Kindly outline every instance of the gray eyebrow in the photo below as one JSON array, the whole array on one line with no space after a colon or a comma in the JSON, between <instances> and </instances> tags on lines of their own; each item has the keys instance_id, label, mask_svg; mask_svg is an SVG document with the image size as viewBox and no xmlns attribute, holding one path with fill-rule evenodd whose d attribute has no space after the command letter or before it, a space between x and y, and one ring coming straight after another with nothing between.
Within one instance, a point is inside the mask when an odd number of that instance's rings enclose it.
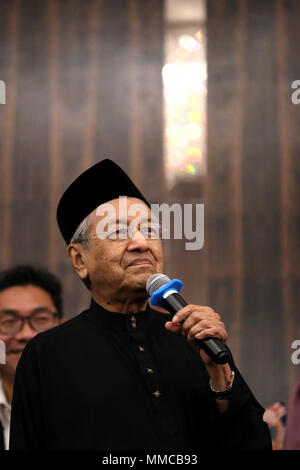
<instances>
[{"instance_id":1,"label":"gray eyebrow","mask_svg":"<svg viewBox=\"0 0 300 470\"><path fill-rule=\"evenodd\" d=\"M119 219L115 219L117 220L111 219L113 220L108 221L108 227L113 224L116 223L116 224L121 223L126 224L124 223L128 223L128 219L124 219L123 218ZM145 218L145 217L141 219L140 218L139 222L142 223L151 221L152 219L151 217Z\"/></svg>"}]
</instances>

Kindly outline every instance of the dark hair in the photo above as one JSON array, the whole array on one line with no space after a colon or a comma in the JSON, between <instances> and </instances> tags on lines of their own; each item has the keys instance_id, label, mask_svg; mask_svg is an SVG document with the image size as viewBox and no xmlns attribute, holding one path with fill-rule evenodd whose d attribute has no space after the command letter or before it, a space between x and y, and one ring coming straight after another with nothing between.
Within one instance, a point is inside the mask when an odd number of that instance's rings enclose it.
<instances>
[{"instance_id":1,"label":"dark hair","mask_svg":"<svg viewBox=\"0 0 300 470\"><path fill-rule=\"evenodd\" d=\"M49 293L57 310L59 317L63 317L63 311L62 288L61 283L55 275L43 269L29 265L19 265L1 272L0 273L0 292L8 288L16 286L26 286L31 285L39 287Z\"/></svg>"}]
</instances>

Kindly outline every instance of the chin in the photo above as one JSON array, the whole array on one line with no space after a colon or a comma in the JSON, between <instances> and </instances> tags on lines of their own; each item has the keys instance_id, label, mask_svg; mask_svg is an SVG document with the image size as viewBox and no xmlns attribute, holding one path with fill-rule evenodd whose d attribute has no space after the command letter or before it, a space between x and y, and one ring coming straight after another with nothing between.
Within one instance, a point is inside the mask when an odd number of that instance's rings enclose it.
<instances>
[{"instance_id":1,"label":"chin","mask_svg":"<svg viewBox=\"0 0 300 470\"><path fill-rule=\"evenodd\" d=\"M146 284L147 281L152 274L154 274L154 270L152 269L146 269L148 270L141 271L133 276L131 286L135 286L139 288L145 288Z\"/></svg>"},{"instance_id":2,"label":"chin","mask_svg":"<svg viewBox=\"0 0 300 470\"><path fill-rule=\"evenodd\" d=\"M16 370L16 368L17 366L22 353L23 352L18 352L20 353L13 353L7 354L6 363L8 367L14 370Z\"/></svg>"},{"instance_id":3,"label":"chin","mask_svg":"<svg viewBox=\"0 0 300 470\"><path fill-rule=\"evenodd\" d=\"M150 276L159 272L155 266L148 264L150 265L143 265L135 266L130 273L130 276L127 277L126 284L132 288L135 289L133 288L141 289L141 288L145 289L146 284Z\"/></svg>"}]
</instances>

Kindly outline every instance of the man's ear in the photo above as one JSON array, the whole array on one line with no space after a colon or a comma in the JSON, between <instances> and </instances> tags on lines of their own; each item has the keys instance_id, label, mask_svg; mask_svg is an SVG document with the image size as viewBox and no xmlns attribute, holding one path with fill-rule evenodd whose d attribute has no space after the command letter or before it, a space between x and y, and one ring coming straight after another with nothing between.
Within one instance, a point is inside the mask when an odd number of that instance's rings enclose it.
<instances>
[{"instance_id":1,"label":"man's ear","mask_svg":"<svg viewBox=\"0 0 300 470\"><path fill-rule=\"evenodd\" d=\"M76 243L72 243L68 245L67 250L68 255L71 259L74 268L77 273L81 279L86 279L88 276L88 272L85 260L86 259L85 255L85 251L84 249L80 244Z\"/></svg>"}]
</instances>

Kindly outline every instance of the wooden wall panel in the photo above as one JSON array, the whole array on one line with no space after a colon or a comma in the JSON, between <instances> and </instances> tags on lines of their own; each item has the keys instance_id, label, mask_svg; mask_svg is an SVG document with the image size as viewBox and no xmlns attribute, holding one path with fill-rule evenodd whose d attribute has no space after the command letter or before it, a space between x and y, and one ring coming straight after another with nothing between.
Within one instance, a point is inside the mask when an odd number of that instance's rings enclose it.
<instances>
[{"instance_id":1,"label":"wooden wall panel","mask_svg":"<svg viewBox=\"0 0 300 470\"><path fill-rule=\"evenodd\" d=\"M14 142L16 130L15 127L17 104L17 67L19 59L18 49L19 41L20 2L14 2L13 5L8 0L2 3L2 14L0 17L0 38L1 44L6 44L6 47L0 47L1 78L6 84L6 105L1 105L0 112L0 125L1 131L0 135L1 155L0 163L1 169L1 195L0 199L1 209L1 226L2 230L0 232L1 258L3 266L8 265L11 261L11 247L10 238L13 216L12 212L13 190L13 171L12 158L14 150Z\"/></svg>"},{"instance_id":2,"label":"wooden wall panel","mask_svg":"<svg viewBox=\"0 0 300 470\"><path fill-rule=\"evenodd\" d=\"M230 344L238 364L260 401L266 406L280 400L286 401L299 371L291 362L291 344L299 335L299 308L298 304L299 270L299 157L300 144L298 131L300 122L299 108L291 103L291 83L300 77L300 62L297 50L300 38L300 5L298 1L272 0L264 2L257 0L221 1L207 1L208 16L208 168L206 198L208 218L206 253L208 269L208 288L210 303L223 313L230 333Z\"/></svg>"},{"instance_id":3,"label":"wooden wall panel","mask_svg":"<svg viewBox=\"0 0 300 470\"><path fill-rule=\"evenodd\" d=\"M159 200L163 191L162 128L163 103L162 98L163 2L159 0L144 3L137 0L85 0L50 0L42 2L35 0L4 0L1 4L0 27L0 78L7 83L7 104L0 107L0 168L1 172L0 199L1 228L0 235L0 269L19 263L35 263L50 269L62 278L65 290L66 313L68 317L78 313L89 304L89 294L72 269L56 221L56 207L61 194L79 173L103 158L110 157L123 167L135 180L150 200Z\"/></svg>"},{"instance_id":4,"label":"wooden wall panel","mask_svg":"<svg viewBox=\"0 0 300 470\"><path fill-rule=\"evenodd\" d=\"M245 87L244 64L245 34L245 2L234 1L218 2L207 2L207 49L208 71L207 136L207 172L205 186L205 207L206 211L205 242L206 273L208 303L223 316L230 335L230 345L234 353L235 358L238 364L241 352L240 343L241 321L243 301L243 255L242 232L242 187L241 183L244 106Z\"/></svg>"}]
</instances>

